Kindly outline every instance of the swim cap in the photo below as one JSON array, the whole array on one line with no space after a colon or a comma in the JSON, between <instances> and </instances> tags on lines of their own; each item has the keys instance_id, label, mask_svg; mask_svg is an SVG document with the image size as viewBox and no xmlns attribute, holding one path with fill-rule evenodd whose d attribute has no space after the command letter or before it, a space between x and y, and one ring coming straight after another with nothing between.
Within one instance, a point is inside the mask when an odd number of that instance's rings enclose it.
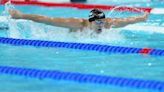
<instances>
[{"instance_id":1,"label":"swim cap","mask_svg":"<svg viewBox=\"0 0 164 92\"><path fill-rule=\"evenodd\" d=\"M97 19L101 19L105 18L105 14L103 13L104 12L99 9L94 9L90 11L89 17L88 21L89 19L89 22L95 21Z\"/></svg>"}]
</instances>

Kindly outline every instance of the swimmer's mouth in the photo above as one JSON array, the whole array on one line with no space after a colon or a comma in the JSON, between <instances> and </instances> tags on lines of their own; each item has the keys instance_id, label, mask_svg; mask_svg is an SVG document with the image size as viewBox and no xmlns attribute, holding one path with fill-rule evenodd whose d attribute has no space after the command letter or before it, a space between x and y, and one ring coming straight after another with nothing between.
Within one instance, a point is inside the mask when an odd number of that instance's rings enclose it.
<instances>
[{"instance_id":1,"label":"swimmer's mouth","mask_svg":"<svg viewBox=\"0 0 164 92\"><path fill-rule=\"evenodd\" d=\"M102 31L102 29L98 29L97 28L96 33L101 33Z\"/></svg>"}]
</instances>

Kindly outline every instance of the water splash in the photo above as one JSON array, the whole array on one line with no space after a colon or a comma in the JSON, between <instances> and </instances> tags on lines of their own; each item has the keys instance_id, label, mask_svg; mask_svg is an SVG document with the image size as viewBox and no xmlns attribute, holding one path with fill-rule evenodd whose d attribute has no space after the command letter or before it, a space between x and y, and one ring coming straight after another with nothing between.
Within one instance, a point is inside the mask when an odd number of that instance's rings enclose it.
<instances>
[{"instance_id":1,"label":"water splash","mask_svg":"<svg viewBox=\"0 0 164 92\"><path fill-rule=\"evenodd\" d=\"M25 25L23 25L29 27L28 31L30 31L30 35L29 38L32 39L38 39L47 40L56 41L77 42L94 43L104 43L104 42L106 43L122 41L124 38L124 36L119 33L121 32L117 29L103 29L103 32L99 34L96 33L89 29L85 29L82 31L78 30L80 31L74 32L69 32L69 30L67 29L56 27L48 26L43 24L34 23L30 22L32 23L29 23ZM41 26L42 25L42 28Z\"/></svg>"},{"instance_id":2,"label":"water splash","mask_svg":"<svg viewBox=\"0 0 164 92\"><path fill-rule=\"evenodd\" d=\"M9 29L5 31L7 31L7 36L13 38L20 38L20 34L18 30L19 28L17 25L16 21L12 20L11 21L11 17L8 12L10 9L14 9L16 8L12 5L10 0L6 3L5 4L5 9L2 13L3 16L6 16L2 18L4 18L5 21L2 22L4 23L6 28L7 28Z\"/></svg>"},{"instance_id":3,"label":"water splash","mask_svg":"<svg viewBox=\"0 0 164 92\"><path fill-rule=\"evenodd\" d=\"M115 43L126 40L125 39L125 37L121 34L120 33L121 29L103 29L103 32L101 34L97 34L93 32L93 31L89 29L85 29L83 32L79 31L75 32L69 32L68 29L61 28L55 27L50 26L33 22L32 21L18 20L13 20L10 18L8 22L10 28L8 32L8 37L17 38L34 39L45 40L58 41L75 42L95 43ZM9 7L14 8L12 5L8 4L6 4L5 12L9 10ZM113 11L117 8L122 7L120 6L118 7L117 7L111 12L107 15L113 16L112 13L113 15L115 11ZM121 14L119 11L118 13L121 15ZM125 14L126 16L126 11Z\"/></svg>"},{"instance_id":4,"label":"water splash","mask_svg":"<svg viewBox=\"0 0 164 92\"><path fill-rule=\"evenodd\" d=\"M119 5L121 6L117 6L107 13L107 17L115 18L116 17L120 17L118 18L123 17L124 17L135 16L133 15L137 16L145 14L144 13L144 11L137 8L133 7L129 5ZM137 12L130 12L132 11L126 10L118 11L119 7L120 9L122 7L126 7L131 8L135 11Z\"/></svg>"}]
</instances>

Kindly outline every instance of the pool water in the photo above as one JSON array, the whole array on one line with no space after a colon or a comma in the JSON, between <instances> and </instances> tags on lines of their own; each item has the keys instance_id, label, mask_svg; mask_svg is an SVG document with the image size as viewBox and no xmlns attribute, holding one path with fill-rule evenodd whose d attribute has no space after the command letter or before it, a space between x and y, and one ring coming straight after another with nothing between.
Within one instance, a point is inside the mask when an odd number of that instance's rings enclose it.
<instances>
[{"instance_id":1,"label":"pool water","mask_svg":"<svg viewBox=\"0 0 164 92\"><path fill-rule=\"evenodd\" d=\"M54 48L33 47L25 46L16 46L0 44L0 66L8 66L30 68L52 70L57 70L69 72L74 72L90 74L106 75L122 77L129 78L134 78L147 80L151 80L164 81L164 68L163 70L164 62L163 63L164 57L146 56L133 54L129 54L123 55L124 54L101 53L93 51L85 51L68 49ZM28 39L46 40L53 41L76 42L83 43L102 44L118 46L139 47L146 47L158 49L164 49L164 34L162 30L158 30L158 32L154 29L147 29L147 31L139 30L141 31L136 31L137 27L133 29L129 30L125 29L105 29L104 28L105 32L99 35L93 35L92 37L88 31L83 33L79 32L69 33L67 29L56 27L46 25L24 20L7 20L1 21L2 26L8 26L11 28L8 30L0 30L0 37L6 37ZM154 90L136 89L132 88L109 86L104 85L88 84L82 84L74 82L66 81L59 81L44 79L35 79L24 77L8 75L1 74L0 79L0 90L7 92L13 91L20 92L32 91L33 92L39 91L40 92L54 91L63 92L155 92ZM87 18L89 10L80 10L73 8L50 8L35 6L15 6L15 8L25 13L46 15L52 17L68 17ZM134 25L138 26L159 27L163 27L164 19L162 14L154 15L156 14L150 14L147 22L134 24ZM122 13L124 15L115 15L121 17L130 16L131 13L126 14ZM149 7L156 7L156 4L149 2ZM0 12L4 11L4 6L0 6ZM7 16L5 13L0 15L6 18ZM108 14L109 10L104 13ZM137 3L140 5L142 6L142 3ZM161 7L160 2L158 7Z\"/></svg>"},{"instance_id":2,"label":"pool water","mask_svg":"<svg viewBox=\"0 0 164 92\"><path fill-rule=\"evenodd\" d=\"M163 0L134 0L136 1L132 0L125 0L127 1L119 0L98 0L96 1L92 0L88 0L89 2L87 3L92 4L97 4L112 5L116 5L117 6L122 5L126 5L138 7L144 7L159 8L163 8L163 4L164 4Z\"/></svg>"}]
</instances>

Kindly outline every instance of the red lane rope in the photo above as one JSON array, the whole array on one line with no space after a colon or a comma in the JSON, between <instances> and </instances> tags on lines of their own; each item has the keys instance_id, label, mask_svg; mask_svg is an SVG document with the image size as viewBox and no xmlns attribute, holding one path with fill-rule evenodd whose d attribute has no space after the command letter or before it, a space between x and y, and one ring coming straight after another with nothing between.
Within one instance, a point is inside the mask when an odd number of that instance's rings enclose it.
<instances>
[{"instance_id":1,"label":"red lane rope","mask_svg":"<svg viewBox=\"0 0 164 92\"><path fill-rule=\"evenodd\" d=\"M25 1L11 1L12 4L21 5L35 5L49 7L66 7L71 8L86 9L90 9L97 8L105 10L111 10L117 7L117 6L100 5L83 4L75 3L51 3L45 2L33 1L27 0ZM139 10L141 10L145 12L149 12L149 14L152 9L153 8L146 8L134 7L136 8L128 7L120 7L115 10L122 11L126 10L128 11L135 12L139 12ZM4 4L8 1L10 0L2 0L0 3L0 4Z\"/></svg>"},{"instance_id":2,"label":"red lane rope","mask_svg":"<svg viewBox=\"0 0 164 92\"><path fill-rule=\"evenodd\" d=\"M4 4L9 1L7 0L0 0L0 4Z\"/></svg>"}]
</instances>

